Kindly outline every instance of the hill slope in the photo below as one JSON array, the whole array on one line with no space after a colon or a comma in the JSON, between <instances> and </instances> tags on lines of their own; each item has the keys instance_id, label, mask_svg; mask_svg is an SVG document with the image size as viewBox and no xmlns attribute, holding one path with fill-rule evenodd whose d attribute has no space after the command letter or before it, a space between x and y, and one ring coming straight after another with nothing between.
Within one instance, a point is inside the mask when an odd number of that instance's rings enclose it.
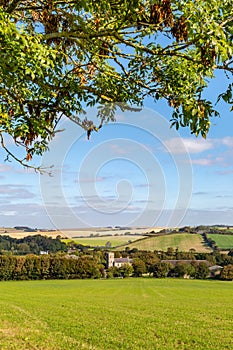
<instances>
[{"instance_id":1,"label":"hill slope","mask_svg":"<svg viewBox=\"0 0 233 350\"><path fill-rule=\"evenodd\" d=\"M215 241L219 249L233 249L233 235L229 235L215 234L208 234L208 237Z\"/></svg>"},{"instance_id":2,"label":"hill slope","mask_svg":"<svg viewBox=\"0 0 233 350\"><path fill-rule=\"evenodd\" d=\"M202 236L198 234L178 233L176 234L171 234L154 237L150 237L139 240L127 245L130 249L135 248L142 250L147 250L151 251L158 250L166 251L168 247L177 248L181 251L189 251L190 249L194 249L198 252L209 252L210 250L204 246ZM120 250L124 249L126 247L121 247Z\"/></svg>"}]
</instances>

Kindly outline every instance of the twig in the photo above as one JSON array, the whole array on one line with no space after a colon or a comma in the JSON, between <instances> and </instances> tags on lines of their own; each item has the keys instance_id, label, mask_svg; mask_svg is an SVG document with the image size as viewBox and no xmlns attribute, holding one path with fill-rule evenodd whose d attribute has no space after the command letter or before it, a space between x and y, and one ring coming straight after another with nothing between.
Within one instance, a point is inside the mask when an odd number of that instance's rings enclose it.
<instances>
[{"instance_id":1,"label":"twig","mask_svg":"<svg viewBox=\"0 0 233 350\"><path fill-rule=\"evenodd\" d=\"M39 172L41 174L47 174L50 176L52 176L52 172L47 170L53 168L53 165L48 167L44 167L38 166L38 167L25 163L25 159L21 159L15 156L5 145L3 136L1 132L0 133L0 139L1 147L6 151L7 155L5 161L9 161L10 163L10 157L13 158L13 159L24 167L29 169L33 169L35 172Z\"/></svg>"}]
</instances>

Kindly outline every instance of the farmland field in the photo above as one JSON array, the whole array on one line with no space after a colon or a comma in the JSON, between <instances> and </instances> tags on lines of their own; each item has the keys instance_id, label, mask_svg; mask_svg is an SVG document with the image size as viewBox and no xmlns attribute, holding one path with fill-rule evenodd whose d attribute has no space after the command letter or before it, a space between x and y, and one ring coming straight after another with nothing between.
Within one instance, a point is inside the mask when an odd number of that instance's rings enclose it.
<instances>
[{"instance_id":1,"label":"farmland field","mask_svg":"<svg viewBox=\"0 0 233 350\"><path fill-rule=\"evenodd\" d=\"M233 235L229 235L215 234L208 234L208 237L214 240L216 243L218 247L218 248L223 249L233 249Z\"/></svg>"},{"instance_id":2,"label":"farmland field","mask_svg":"<svg viewBox=\"0 0 233 350\"><path fill-rule=\"evenodd\" d=\"M138 241L132 243L128 245L131 249L136 248L142 250L148 250L152 251L157 250L161 250L166 251L169 246L175 249L179 247L179 251L189 251L190 249L194 249L198 252L206 252L210 251L203 245L203 240L200 234L188 234L182 233L184 234L174 234L164 235L156 237L151 237Z\"/></svg>"},{"instance_id":3,"label":"farmland field","mask_svg":"<svg viewBox=\"0 0 233 350\"><path fill-rule=\"evenodd\" d=\"M137 235L126 235L116 236L110 235L112 236L100 237L87 237L68 239L63 239L63 243L64 242L74 241L75 243L93 247L101 246L105 246L107 242L111 242L111 247L115 247L121 245L127 244L132 241L137 240L141 237Z\"/></svg>"},{"instance_id":4,"label":"farmland field","mask_svg":"<svg viewBox=\"0 0 233 350\"><path fill-rule=\"evenodd\" d=\"M0 350L7 350L15 349L20 350L34 349L43 350L75 350L79 349L90 350L176 350L206 349L221 350L232 349L232 319L233 309L232 298L233 282L165 279L164 280L144 278L140 279L48 281L0 282Z\"/></svg>"},{"instance_id":5,"label":"farmland field","mask_svg":"<svg viewBox=\"0 0 233 350\"><path fill-rule=\"evenodd\" d=\"M49 230L40 230L40 229L36 232L27 232L23 229L21 230L13 228L0 227L0 235L8 235L12 237L18 238L18 239L26 236L38 234L49 236L55 238L59 236L66 238L85 237L90 237L91 235L95 236L97 235L102 236L106 235L107 236L113 236L117 235L121 236L129 233L129 235L143 235L147 233L152 230L155 232L158 232L164 228L162 227L146 227L142 228L138 227L120 228L93 227L78 229L71 229Z\"/></svg>"}]
</instances>

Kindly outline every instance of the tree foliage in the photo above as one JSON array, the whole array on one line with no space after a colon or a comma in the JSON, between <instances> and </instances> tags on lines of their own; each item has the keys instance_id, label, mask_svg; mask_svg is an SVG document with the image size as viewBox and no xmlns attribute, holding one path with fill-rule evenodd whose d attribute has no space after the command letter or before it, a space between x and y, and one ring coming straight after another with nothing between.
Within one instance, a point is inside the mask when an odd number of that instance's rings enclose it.
<instances>
[{"instance_id":1,"label":"tree foliage","mask_svg":"<svg viewBox=\"0 0 233 350\"><path fill-rule=\"evenodd\" d=\"M0 134L2 147L8 152L8 156L16 157L6 148L4 140L5 133L12 136L16 144L25 148L26 154L25 159L30 160L34 154L41 155L47 148L49 142L56 133L59 120L63 115L77 123L88 132L88 138L92 131L99 128L85 118L84 109L89 106L99 105L98 115L101 124L113 118L117 106L123 110L137 106L142 107L145 96L151 96L154 100L165 99L173 109L171 124L177 128L187 126L196 135L200 134L205 137L210 127L210 118L218 115L213 102L205 98L205 91L208 87L209 80L213 78L216 70L224 71L227 78L231 78L233 70L232 59L233 13L231 0L131 0L82 1L64 0L40 0L36 1L16 0L0 0L0 117ZM232 84L229 79L228 89L218 96L228 103L232 104Z\"/></svg>"},{"instance_id":2,"label":"tree foliage","mask_svg":"<svg viewBox=\"0 0 233 350\"><path fill-rule=\"evenodd\" d=\"M143 274L147 272L146 267L146 265L144 261L138 258L134 258L136 259L133 259L132 268L133 266L133 276L137 277L141 277Z\"/></svg>"},{"instance_id":3,"label":"tree foliage","mask_svg":"<svg viewBox=\"0 0 233 350\"><path fill-rule=\"evenodd\" d=\"M37 234L38 235L29 236L17 239L9 236L0 236L0 254L5 254L10 251L13 254L20 255L24 255L29 253L36 254L40 254L41 251L49 251L50 253L54 253L62 251L65 252L67 251L67 245L58 238L54 239L53 238Z\"/></svg>"},{"instance_id":4,"label":"tree foliage","mask_svg":"<svg viewBox=\"0 0 233 350\"><path fill-rule=\"evenodd\" d=\"M221 279L226 280L232 281L233 279L233 265L231 264L225 266L224 267L221 272Z\"/></svg>"},{"instance_id":5,"label":"tree foliage","mask_svg":"<svg viewBox=\"0 0 233 350\"><path fill-rule=\"evenodd\" d=\"M48 255L38 256L34 255L18 256L0 256L0 281L5 280L28 280L51 279L76 279L99 278L102 276L101 271L103 267L91 256L82 256L76 259L57 255Z\"/></svg>"},{"instance_id":6,"label":"tree foliage","mask_svg":"<svg viewBox=\"0 0 233 350\"><path fill-rule=\"evenodd\" d=\"M167 275L169 271L172 267L169 263L161 262L157 262L159 263L154 264L151 269L151 272L153 272L153 276L156 278L163 278L167 277Z\"/></svg>"}]
</instances>

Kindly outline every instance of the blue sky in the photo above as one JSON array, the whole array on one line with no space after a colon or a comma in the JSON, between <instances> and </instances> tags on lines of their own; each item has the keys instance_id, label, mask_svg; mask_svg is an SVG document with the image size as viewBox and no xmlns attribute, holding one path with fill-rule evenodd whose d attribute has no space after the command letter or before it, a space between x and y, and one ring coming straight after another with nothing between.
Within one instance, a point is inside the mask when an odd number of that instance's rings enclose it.
<instances>
[{"instance_id":1,"label":"blue sky","mask_svg":"<svg viewBox=\"0 0 233 350\"><path fill-rule=\"evenodd\" d=\"M0 167L0 227L9 227L20 225L42 228L70 228L90 226L175 226L209 224L222 224L233 225L233 117L226 103L220 103L218 107L222 118L213 118L211 129L206 140L191 135L188 129L173 130L169 128L170 110L163 101L156 103L148 99L143 110L139 112L117 112L117 121L104 126L98 133L93 133L89 141L81 128L70 122L64 121L60 128L65 128L64 132L58 133L48 152L40 159L35 159L34 162L42 162L44 166L54 165L52 177L24 169L14 162L4 162L4 151L0 151L1 160ZM218 74L208 90L208 97L215 100L218 93L222 91L226 83ZM93 119L96 111L92 109L88 111L88 116Z\"/></svg>"}]
</instances>

